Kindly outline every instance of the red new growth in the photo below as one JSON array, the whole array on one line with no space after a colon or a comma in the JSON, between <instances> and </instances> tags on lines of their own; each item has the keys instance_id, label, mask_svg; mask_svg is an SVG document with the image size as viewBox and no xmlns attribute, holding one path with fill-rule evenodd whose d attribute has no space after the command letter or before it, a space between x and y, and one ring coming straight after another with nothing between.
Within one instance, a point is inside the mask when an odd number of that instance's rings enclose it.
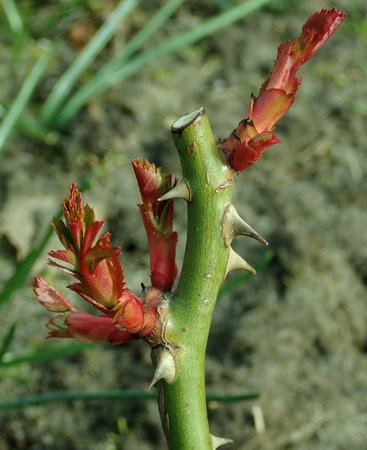
<instances>
[{"instance_id":1,"label":"red new growth","mask_svg":"<svg viewBox=\"0 0 367 450\"><path fill-rule=\"evenodd\" d=\"M83 205L81 194L73 183L68 196L63 203L64 215L64 220L54 218L53 225L65 250L51 251L49 255L70 265L64 266L50 260L50 264L75 277L79 281L68 286L104 314L97 317L77 310L75 306L40 276L35 277L34 290L39 301L48 310L61 313L49 321L47 325L50 337L73 337L88 342L109 341L114 344L119 344L149 334L154 330L157 319L155 304L145 306L135 294L125 287L123 272L119 259L121 253L119 248L111 246L109 233L102 233L98 239L99 232L104 222L96 221L93 209L87 205Z\"/></svg>"},{"instance_id":2,"label":"red new growth","mask_svg":"<svg viewBox=\"0 0 367 450\"><path fill-rule=\"evenodd\" d=\"M138 159L132 161L133 166L138 183L143 203L138 205L139 206L147 235L150 255L151 279L152 285L159 290L170 290L177 275L177 267L175 263L175 255L177 242L178 238L177 233L172 231L173 215L173 200L158 201L158 199L175 185L176 181L172 182L172 176L163 174L160 169L147 161Z\"/></svg>"},{"instance_id":3,"label":"red new growth","mask_svg":"<svg viewBox=\"0 0 367 450\"><path fill-rule=\"evenodd\" d=\"M109 233L103 233L97 241L98 234L104 222L95 220L95 215L93 210L88 204L84 207L80 193L73 183L68 196L63 204L65 223L62 219L54 218L53 225L61 242L67 250L51 251L50 256L75 266L71 270L52 261L49 263L75 276L80 282L68 286L99 309L104 312L115 307L124 288L123 273L119 258L121 254L120 249L111 246Z\"/></svg>"},{"instance_id":4,"label":"red new growth","mask_svg":"<svg viewBox=\"0 0 367 450\"><path fill-rule=\"evenodd\" d=\"M252 96L250 107L245 117L227 139L219 143L219 147L224 153L233 169L241 171L247 168L260 158L263 153L272 145L281 142L273 132L277 121L286 113L293 103L295 95L301 82L301 78L296 78L296 73L300 68L330 37L346 17L346 13L334 9L330 10L323 9L310 17L303 27L301 36L294 41L290 41L287 48L283 43L279 47L273 69L268 78L263 84L257 97Z\"/></svg>"}]
</instances>

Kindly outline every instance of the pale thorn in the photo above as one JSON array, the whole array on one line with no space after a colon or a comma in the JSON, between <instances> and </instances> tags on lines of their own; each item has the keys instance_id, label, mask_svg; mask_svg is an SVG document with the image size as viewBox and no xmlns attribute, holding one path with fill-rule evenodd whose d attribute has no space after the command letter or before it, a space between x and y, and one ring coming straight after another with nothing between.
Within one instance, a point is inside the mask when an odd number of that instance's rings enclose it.
<instances>
[{"instance_id":1,"label":"pale thorn","mask_svg":"<svg viewBox=\"0 0 367 450\"><path fill-rule=\"evenodd\" d=\"M176 365L174 357L171 351L164 347L159 346L152 349L152 358L155 365L155 372L153 377L147 388L148 390L152 388L158 381L163 380L169 384L173 382L176 377Z\"/></svg>"},{"instance_id":2,"label":"pale thorn","mask_svg":"<svg viewBox=\"0 0 367 450\"><path fill-rule=\"evenodd\" d=\"M269 243L260 235L248 224L240 217L236 209L233 204L229 204L226 208L223 215L222 229L223 231L223 238L226 246L228 247L236 236L241 235L248 236L253 238L266 245Z\"/></svg>"},{"instance_id":3,"label":"pale thorn","mask_svg":"<svg viewBox=\"0 0 367 450\"><path fill-rule=\"evenodd\" d=\"M239 255L230 247L230 249L227 263L226 270L224 278L226 277L230 270L239 269L245 270L253 274L256 274L256 270Z\"/></svg>"},{"instance_id":4,"label":"pale thorn","mask_svg":"<svg viewBox=\"0 0 367 450\"><path fill-rule=\"evenodd\" d=\"M223 438L215 436L211 434L210 433L213 449L214 450L223 445L233 443L233 440L232 440L228 438Z\"/></svg>"},{"instance_id":5,"label":"pale thorn","mask_svg":"<svg viewBox=\"0 0 367 450\"><path fill-rule=\"evenodd\" d=\"M189 202L191 201L191 190L188 183L185 180L181 179L173 188L159 198L158 197L158 201L171 200L169 199L181 198Z\"/></svg>"}]
</instances>

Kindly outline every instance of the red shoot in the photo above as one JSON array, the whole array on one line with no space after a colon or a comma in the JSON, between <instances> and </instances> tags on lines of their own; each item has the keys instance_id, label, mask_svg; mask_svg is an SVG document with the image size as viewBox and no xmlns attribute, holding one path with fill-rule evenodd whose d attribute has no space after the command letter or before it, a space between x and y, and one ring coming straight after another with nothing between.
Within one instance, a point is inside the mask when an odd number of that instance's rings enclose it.
<instances>
[{"instance_id":1,"label":"red shoot","mask_svg":"<svg viewBox=\"0 0 367 450\"><path fill-rule=\"evenodd\" d=\"M177 233L172 231L173 215L173 200L158 201L158 199L175 185L176 181L172 183L172 178L170 174L164 175L159 168L145 160L137 159L132 162L143 202L139 206L147 235L150 255L151 279L152 285L159 290L170 290L177 275L177 267L175 263L175 255L177 242L178 238Z\"/></svg>"},{"instance_id":2,"label":"red shoot","mask_svg":"<svg viewBox=\"0 0 367 450\"><path fill-rule=\"evenodd\" d=\"M98 234L104 222L96 221L93 209L83 204L81 195L74 184L70 188L69 197L64 200L64 220L54 218L53 225L65 250L51 251L49 255L62 261L69 266L61 265L50 259L50 264L77 278L78 282L70 285L69 288L77 293L104 314L97 317L77 310L75 306L40 276L35 277L34 290L39 301L49 311L61 313L48 322L47 326L50 330L49 337L75 337L80 340L91 342L109 341L114 344L119 344L151 333L155 327L157 319L155 304L145 306L135 294L125 287L123 272L119 259L121 253L119 248L111 246L109 233L102 233L98 239Z\"/></svg>"},{"instance_id":3,"label":"red shoot","mask_svg":"<svg viewBox=\"0 0 367 450\"><path fill-rule=\"evenodd\" d=\"M293 103L295 95L301 82L301 78L297 78L296 74L302 65L308 61L315 52L319 50L339 26L346 17L346 13L334 9L330 10L323 9L311 16L302 28L302 34L294 41L290 41L287 48L283 43L279 47L273 69L268 78L263 84L257 97L252 96L250 107L245 117L227 139L219 143L219 147L224 153L233 169L241 171L251 166L272 145L280 142L277 136L273 133L277 121L286 113Z\"/></svg>"}]
</instances>

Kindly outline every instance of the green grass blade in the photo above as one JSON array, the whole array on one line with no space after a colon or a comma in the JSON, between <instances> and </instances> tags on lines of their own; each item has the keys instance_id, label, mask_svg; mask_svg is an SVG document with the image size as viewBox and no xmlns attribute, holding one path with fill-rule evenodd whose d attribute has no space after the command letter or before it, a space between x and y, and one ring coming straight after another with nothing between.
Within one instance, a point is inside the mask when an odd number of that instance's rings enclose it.
<instances>
[{"instance_id":1,"label":"green grass blade","mask_svg":"<svg viewBox=\"0 0 367 450\"><path fill-rule=\"evenodd\" d=\"M59 135L56 131L47 129L44 125L38 122L35 118L31 116L26 114L22 114L19 119L18 122L19 129L24 133L31 138L38 140L48 145L55 145L59 139Z\"/></svg>"},{"instance_id":2,"label":"green grass blade","mask_svg":"<svg viewBox=\"0 0 367 450\"><path fill-rule=\"evenodd\" d=\"M89 99L128 77L136 73L149 63L170 53L175 52L215 32L248 15L273 0L250 0L237 6L230 10L216 16L189 30L167 39L162 43L154 48L139 55L128 64L121 68L111 73L104 73L103 77L96 77L89 83L83 87L67 102L58 115L55 121L55 125L61 128L65 126L77 113Z\"/></svg>"},{"instance_id":3,"label":"green grass blade","mask_svg":"<svg viewBox=\"0 0 367 450\"><path fill-rule=\"evenodd\" d=\"M101 27L93 38L81 52L75 60L60 78L51 92L44 105L41 112L41 117L44 123L51 124L54 117L77 80L91 64L100 52L112 37L123 19L137 6L139 0L122 0Z\"/></svg>"},{"instance_id":4,"label":"green grass blade","mask_svg":"<svg viewBox=\"0 0 367 450\"><path fill-rule=\"evenodd\" d=\"M70 0L68 1L64 0L59 3L53 14L52 14L43 21L41 21L33 26L32 35L38 37L42 37L46 35L57 26L67 17L81 5L85 4L85 0Z\"/></svg>"},{"instance_id":5,"label":"green grass blade","mask_svg":"<svg viewBox=\"0 0 367 450\"><path fill-rule=\"evenodd\" d=\"M16 322L14 322L8 329L5 334L2 340L2 342L0 348L0 365L3 358L3 357L10 347L15 335L16 326L17 326Z\"/></svg>"},{"instance_id":6,"label":"green grass blade","mask_svg":"<svg viewBox=\"0 0 367 450\"><path fill-rule=\"evenodd\" d=\"M223 283L219 290L218 298L226 294L231 292L238 286L242 284L254 275L250 273L245 273L241 275ZM263 269L270 263L274 256L274 251L268 250L255 266L256 271L259 272Z\"/></svg>"},{"instance_id":7,"label":"green grass blade","mask_svg":"<svg viewBox=\"0 0 367 450\"><path fill-rule=\"evenodd\" d=\"M254 400L260 397L262 395L259 393L249 393L245 394L207 394L207 400L208 402L212 401L223 402L238 402L245 401Z\"/></svg>"},{"instance_id":8,"label":"green grass blade","mask_svg":"<svg viewBox=\"0 0 367 450\"><path fill-rule=\"evenodd\" d=\"M104 391L95 392L81 391L68 391L56 392L6 401L0 403L0 410L6 410L34 405L38 405L57 401L78 400L136 400L138 399L149 400L158 398L156 392L133 389L128 389L124 390ZM257 393L249 393L251 394L227 395L207 395L207 401L228 402L249 401L257 398L261 395Z\"/></svg>"},{"instance_id":9,"label":"green grass blade","mask_svg":"<svg viewBox=\"0 0 367 450\"><path fill-rule=\"evenodd\" d=\"M5 368L25 363L32 363L55 359L63 357L82 352L82 351L93 348L93 345L81 342L76 342L71 344L65 345L61 345L57 344L48 346L45 348L28 353L20 356L16 356L0 361L0 368Z\"/></svg>"},{"instance_id":10,"label":"green grass blade","mask_svg":"<svg viewBox=\"0 0 367 450\"><path fill-rule=\"evenodd\" d=\"M52 47L49 47L42 55L35 65L20 89L19 93L14 101L0 126L0 156L1 156L5 143L9 135L14 128L16 123L31 97L35 88L46 68L53 51Z\"/></svg>"},{"instance_id":11,"label":"green grass blade","mask_svg":"<svg viewBox=\"0 0 367 450\"><path fill-rule=\"evenodd\" d=\"M115 71L148 40L169 18L174 12L183 2L185 0L171 0L163 6L147 25L131 39L121 51L107 63L103 67L87 84L80 88L71 101L77 104L80 102L83 104L97 93L103 91L106 77ZM56 118L56 126L63 121L57 118ZM78 106L74 113L76 114L79 109Z\"/></svg>"},{"instance_id":12,"label":"green grass blade","mask_svg":"<svg viewBox=\"0 0 367 450\"><path fill-rule=\"evenodd\" d=\"M23 113L18 119L14 127L15 129L25 133L28 136L34 139L36 139L48 145L54 145L58 140L59 136L56 131L51 131L47 129L35 119L32 117ZM0 120L4 119L7 113L6 108L0 104Z\"/></svg>"},{"instance_id":13,"label":"green grass blade","mask_svg":"<svg viewBox=\"0 0 367 450\"><path fill-rule=\"evenodd\" d=\"M24 28L22 19L19 13L13 0L2 0L2 4L9 23L11 29L13 33L18 35L23 33L24 32Z\"/></svg>"},{"instance_id":14,"label":"green grass blade","mask_svg":"<svg viewBox=\"0 0 367 450\"><path fill-rule=\"evenodd\" d=\"M40 255L44 252L48 242L53 233L53 229L51 225L47 230L43 237L41 241L37 246L33 247L27 255L23 260L19 262L12 276L6 281L0 294L0 307L9 301L14 292L18 289L23 286L27 279L30 273L32 268Z\"/></svg>"},{"instance_id":15,"label":"green grass blade","mask_svg":"<svg viewBox=\"0 0 367 450\"><path fill-rule=\"evenodd\" d=\"M94 392L76 391L68 391L56 392L34 396L21 398L16 400L5 401L0 403L0 410L6 410L10 409L42 404L59 401L76 400L117 400L156 399L158 395L154 392L130 389L125 390L107 391Z\"/></svg>"},{"instance_id":16,"label":"green grass blade","mask_svg":"<svg viewBox=\"0 0 367 450\"><path fill-rule=\"evenodd\" d=\"M185 0L169 0L147 24L138 32L134 36L117 55L116 55L107 63L103 67L97 75L103 77L108 73L110 73L118 69L121 64L127 60L132 55L137 52L150 37L166 23L169 18Z\"/></svg>"}]
</instances>

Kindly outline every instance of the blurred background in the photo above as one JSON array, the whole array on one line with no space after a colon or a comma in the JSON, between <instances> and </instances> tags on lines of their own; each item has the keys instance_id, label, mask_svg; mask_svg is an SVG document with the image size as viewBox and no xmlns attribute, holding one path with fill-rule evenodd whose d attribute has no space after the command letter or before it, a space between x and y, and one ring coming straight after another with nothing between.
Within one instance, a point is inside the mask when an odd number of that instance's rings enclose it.
<instances>
[{"instance_id":1,"label":"blurred background","mask_svg":"<svg viewBox=\"0 0 367 450\"><path fill-rule=\"evenodd\" d=\"M1 0L0 12L0 449L165 449L156 403L150 399L66 399L69 392L101 393L125 389L145 390L152 374L149 348L140 340L120 347L82 345L76 342L46 341L45 323L51 315L38 304L32 291L32 277L39 272L71 298L64 286L71 281L47 266L47 251L61 246L49 229L52 217L57 214L73 180L84 190L83 198L91 204L124 253L122 259L128 287L139 294L141 282L149 284L149 259L145 235L136 204L140 201L130 161L141 156L179 177L181 172L169 129L177 118L204 105L217 138L226 137L247 111L251 93L257 94L272 65L278 44L297 37L306 18L319 9L336 7L349 13L347 19L320 51L301 69L302 83L293 106L276 129L282 143L271 148L259 162L238 177L235 202L238 211L270 244L269 249L247 239L237 239L233 247L250 263L261 268L256 276L245 280L233 272L216 308L207 354L207 387L210 394L261 393L257 400L234 402L208 402L212 434L234 438L232 449L365 450L367 439L367 207L366 146L367 94L367 6L365 0L259 0L137 1L67 0L61 1ZM178 266L182 260L185 238L186 206L177 201L175 226L180 233ZM61 393L58 402L46 401L48 393Z\"/></svg>"}]
</instances>

